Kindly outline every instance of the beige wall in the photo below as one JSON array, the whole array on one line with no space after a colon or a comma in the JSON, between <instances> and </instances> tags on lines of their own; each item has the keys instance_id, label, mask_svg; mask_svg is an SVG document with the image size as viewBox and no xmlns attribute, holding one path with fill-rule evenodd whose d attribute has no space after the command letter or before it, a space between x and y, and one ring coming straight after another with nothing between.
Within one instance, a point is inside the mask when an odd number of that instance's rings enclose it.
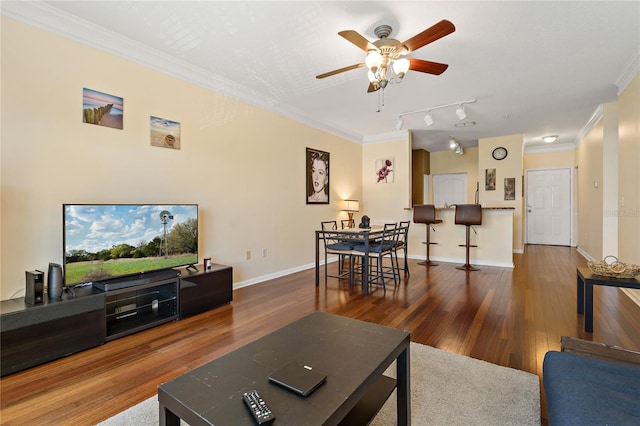
<instances>
[{"instance_id":1,"label":"beige wall","mask_svg":"<svg viewBox=\"0 0 640 426\"><path fill-rule=\"evenodd\" d=\"M640 72L620 95L618 105L619 127L618 131L619 139L619 169L618 180L619 184L618 195L619 200L624 200L624 205L620 204L619 209L618 239L619 243L618 251L620 259L640 265L640 117Z\"/></svg>"},{"instance_id":2,"label":"beige wall","mask_svg":"<svg viewBox=\"0 0 640 426\"><path fill-rule=\"evenodd\" d=\"M478 172L480 176L480 202L484 205L492 207L514 207L513 222L514 226L513 235L513 250L520 253L524 251L523 232L523 195L522 191L523 167L523 134L481 139L479 139ZM515 200L504 200L504 178L515 178ZM485 173L486 169L496 169L496 189L491 191L485 190ZM505 147L509 153L504 160L495 160L492 156L492 151L498 147Z\"/></svg>"},{"instance_id":3,"label":"beige wall","mask_svg":"<svg viewBox=\"0 0 640 426\"><path fill-rule=\"evenodd\" d=\"M576 158L578 167L577 174L577 196L578 202L577 206L578 216L578 227L577 244L579 249L588 255L596 259L602 258L602 220L603 216L602 193L602 155L603 125L601 120L586 136L579 145L576 151Z\"/></svg>"},{"instance_id":4,"label":"beige wall","mask_svg":"<svg viewBox=\"0 0 640 426\"><path fill-rule=\"evenodd\" d=\"M49 262L62 262L62 203L199 203L200 258L210 255L215 262L234 266L234 282L248 282L310 266L314 258L313 232L321 220L346 218L340 199L362 197L362 146L102 52L2 16L1 206L1 300L20 294L24 289L24 270L45 270ZM85 87L124 97L124 130L120 130L82 123L82 91ZM330 152L331 205L305 205L305 146ZM152 115L181 122L182 147L179 151L149 146L149 119ZM252 260L245 260L246 250L252 250ZM267 257L259 255L266 247Z\"/></svg>"},{"instance_id":5,"label":"beige wall","mask_svg":"<svg viewBox=\"0 0 640 426\"><path fill-rule=\"evenodd\" d=\"M410 202L411 194L411 144L408 134L406 138L390 141L366 144L363 146L362 163L363 180L362 185L363 195L360 212L355 214L358 221L364 215L369 216L372 224L408 220L410 212L407 208ZM388 158L393 160L394 179L392 183L377 182L376 167L377 160Z\"/></svg>"},{"instance_id":6,"label":"beige wall","mask_svg":"<svg viewBox=\"0 0 640 426\"><path fill-rule=\"evenodd\" d=\"M429 203L433 203L433 176L442 174L459 173L467 173L467 197L469 203L473 203L476 189L476 184L479 180L478 173L478 148L465 148L463 155L458 155L454 152L450 150L430 153L429 198Z\"/></svg>"}]
</instances>

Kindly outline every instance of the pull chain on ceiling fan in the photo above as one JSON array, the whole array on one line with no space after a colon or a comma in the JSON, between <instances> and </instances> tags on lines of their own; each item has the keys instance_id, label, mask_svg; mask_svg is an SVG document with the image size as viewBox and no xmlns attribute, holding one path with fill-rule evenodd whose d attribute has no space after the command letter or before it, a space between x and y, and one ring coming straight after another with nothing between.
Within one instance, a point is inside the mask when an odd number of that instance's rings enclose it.
<instances>
[{"instance_id":1,"label":"pull chain on ceiling fan","mask_svg":"<svg viewBox=\"0 0 640 426\"><path fill-rule=\"evenodd\" d=\"M366 66L369 70L368 74L369 82L368 93L383 89L389 84L400 83L405 75L409 70L436 75L440 75L447 69L449 65L404 56L455 31L455 27L449 20L443 20L404 42L388 38L392 31L390 25L381 25L375 28L374 33L379 39L372 43L357 32L353 30L340 31L338 34L359 48L367 53L364 63L358 63L315 76L320 79Z\"/></svg>"}]
</instances>

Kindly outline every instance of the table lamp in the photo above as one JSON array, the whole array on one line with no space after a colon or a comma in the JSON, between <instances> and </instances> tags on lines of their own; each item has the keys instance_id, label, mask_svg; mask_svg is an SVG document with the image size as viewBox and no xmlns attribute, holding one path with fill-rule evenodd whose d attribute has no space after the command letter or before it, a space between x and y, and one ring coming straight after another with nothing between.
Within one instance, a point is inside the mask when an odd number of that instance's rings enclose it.
<instances>
[{"instance_id":1,"label":"table lamp","mask_svg":"<svg viewBox=\"0 0 640 426\"><path fill-rule=\"evenodd\" d=\"M353 220L353 216L354 212L358 212L359 210L359 201L357 200L344 200L345 205L343 211L345 211L348 213L349 227L352 227L354 223Z\"/></svg>"}]
</instances>

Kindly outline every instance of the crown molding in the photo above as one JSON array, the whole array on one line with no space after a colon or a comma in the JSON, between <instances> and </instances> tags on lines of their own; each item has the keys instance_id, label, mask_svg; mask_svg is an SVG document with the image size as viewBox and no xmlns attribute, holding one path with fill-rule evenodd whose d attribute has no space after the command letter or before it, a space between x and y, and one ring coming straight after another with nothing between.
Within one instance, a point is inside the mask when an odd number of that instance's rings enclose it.
<instances>
[{"instance_id":1,"label":"crown molding","mask_svg":"<svg viewBox=\"0 0 640 426\"><path fill-rule=\"evenodd\" d=\"M640 50L637 50L632 56L618 79L615 84L618 88L617 96L619 96L633 79L640 71Z\"/></svg>"},{"instance_id":2,"label":"crown molding","mask_svg":"<svg viewBox=\"0 0 640 426\"><path fill-rule=\"evenodd\" d=\"M601 103L596 109L590 118L585 125L578 134L575 141L575 145L576 147L584 140L587 135L597 124L603 117L604 113L603 106Z\"/></svg>"},{"instance_id":3,"label":"crown molding","mask_svg":"<svg viewBox=\"0 0 640 426\"><path fill-rule=\"evenodd\" d=\"M400 130L387 133L367 136L363 137L362 144L387 142L401 140L409 138L409 131L405 129Z\"/></svg>"},{"instance_id":4,"label":"crown molding","mask_svg":"<svg viewBox=\"0 0 640 426\"><path fill-rule=\"evenodd\" d=\"M38 1L12 1L8 2L0 2L1 14L113 55L215 92L307 125L348 140L362 144L364 137L319 122L299 112L275 104L275 100L265 95L164 53L148 47L125 37Z\"/></svg>"},{"instance_id":5,"label":"crown molding","mask_svg":"<svg viewBox=\"0 0 640 426\"><path fill-rule=\"evenodd\" d=\"M524 150L524 154L535 154L556 152L567 151L572 151L576 149L576 145L572 143L566 143L558 144L552 143L544 146L540 145L531 147L527 147L525 146Z\"/></svg>"}]
</instances>

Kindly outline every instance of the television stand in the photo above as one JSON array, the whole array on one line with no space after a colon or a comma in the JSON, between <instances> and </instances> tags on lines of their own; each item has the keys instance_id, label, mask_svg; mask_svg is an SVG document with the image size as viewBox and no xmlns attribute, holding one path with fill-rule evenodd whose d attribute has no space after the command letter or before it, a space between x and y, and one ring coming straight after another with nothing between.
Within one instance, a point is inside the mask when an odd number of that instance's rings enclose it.
<instances>
[{"instance_id":1,"label":"television stand","mask_svg":"<svg viewBox=\"0 0 640 426\"><path fill-rule=\"evenodd\" d=\"M178 272L174 270L166 270L145 274L140 276L111 280L105 288L106 332L106 342L121 337L167 322L178 320L180 278Z\"/></svg>"}]
</instances>

